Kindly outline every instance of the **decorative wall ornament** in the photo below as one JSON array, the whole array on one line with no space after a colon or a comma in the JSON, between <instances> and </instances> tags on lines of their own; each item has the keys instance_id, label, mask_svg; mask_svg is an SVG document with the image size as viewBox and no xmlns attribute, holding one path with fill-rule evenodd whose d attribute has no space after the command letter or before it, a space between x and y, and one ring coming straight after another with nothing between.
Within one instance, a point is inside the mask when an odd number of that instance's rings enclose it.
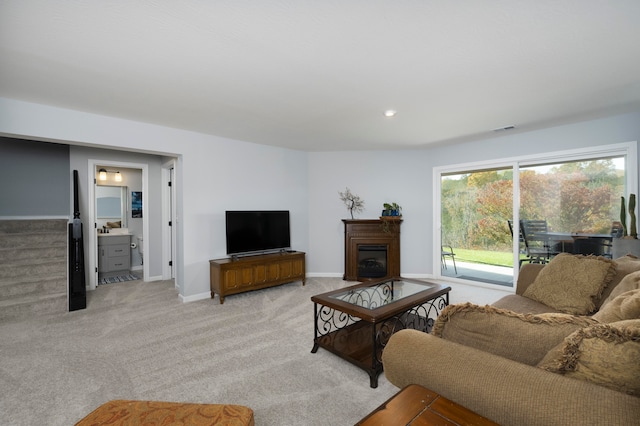
<instances>
[{"instance_id":1,"label":"decorative wall ornament","mask_svg":"<svg viewBox=\"0 0 640 426\"><path fill-rule=\"evenodd\" d=\"M132 218L142 218L143 216L142 203L142 192L140 191L133 191L132 194L131 200L132 208L131 210L132 214Z\"/></svg>"},{"instance_id":2,"label":"decorative wall ornament","mask_svg":"<svg viewBox=\"0 0 640 426\"><path fill-rule=\"evenodd\" d=\"M351 193L350 189L347 187L344 192L339 192L340 198L345 204L350 213L352 219L354 219L354 213L361 213L364 209L364 201L360 197L356 195Z\"/></svg>"}]
</instances>

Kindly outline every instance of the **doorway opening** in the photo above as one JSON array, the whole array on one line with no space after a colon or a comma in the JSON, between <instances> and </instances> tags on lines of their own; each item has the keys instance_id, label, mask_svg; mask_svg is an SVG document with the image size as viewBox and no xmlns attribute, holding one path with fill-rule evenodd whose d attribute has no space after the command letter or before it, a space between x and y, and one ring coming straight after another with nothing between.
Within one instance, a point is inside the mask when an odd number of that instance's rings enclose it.
<instances>
[{"instance_id":1,"label":"doorway opening","mask_svg":"<svg viewBox=\"0 0 640 426\"><path fill-rule=\"evenodd\" d=\"M148 190L148 164L89 159L88 163L89 227L87 238L89 246L88 252L89 290L95 289L100 282L117 282L122 277L137 276L145 281L149 279L149 262L144 262L142 253L148 253L148 238L144 238L149 234L148 201L144 195ZM139 271L135 275L129 273Z\"/></svg>"}]
</instances>

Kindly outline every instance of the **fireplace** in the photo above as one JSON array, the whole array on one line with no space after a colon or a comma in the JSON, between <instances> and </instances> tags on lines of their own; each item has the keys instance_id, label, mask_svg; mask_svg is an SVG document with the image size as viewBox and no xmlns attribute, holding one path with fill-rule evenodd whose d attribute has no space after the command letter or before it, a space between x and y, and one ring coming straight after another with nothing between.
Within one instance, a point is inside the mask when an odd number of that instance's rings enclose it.
<instances>
[{"instance_id":1,"label":"fireplace","mask_svg":"<svg viewBox=\"0 0 640 426\"><path fill-rule=\"evenodd\" d=\"M345 271L343 279L353 281L366 281L400 276L400 230L401 218L394 219L366 220L344 219L345 229Z\"/></svg>"},{"instance_id":2,"label":"fireplace","mask_svg":"<svg viewBox=\"0 0 640 426\"><path fill-rule=\"evenodd\" d=\"M358 276L364 278L379 278L387 276L387 245L372 245L362 244L358 246Z\"/></svg>"}]
</instances>

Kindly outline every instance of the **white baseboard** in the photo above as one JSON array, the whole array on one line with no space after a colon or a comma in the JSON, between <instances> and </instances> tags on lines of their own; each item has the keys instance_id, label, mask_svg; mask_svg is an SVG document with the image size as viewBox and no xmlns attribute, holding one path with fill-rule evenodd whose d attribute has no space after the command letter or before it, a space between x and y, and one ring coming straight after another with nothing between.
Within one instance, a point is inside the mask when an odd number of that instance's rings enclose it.
<instances>
[{"instance_id":1,"label":"white baseboard","mask_svg":"<svg viewBox=\"0 0 640 426\"><path fill-rule=\"evenodd\" d=\"M313 277L322 278L338 278L343 276L343 273L306 273L306 277L309 278L315 278Z\"/></svg>"},{"instance_id":2,"label":"white baseboard","mask_svg":"<svg viewBox=\"0 0 640 426\"><path fill-rule=\"evenodd\" d=\"M201 293L194 295L188 296L184 296L179 294L179 297L183 303L185 303L197 301L201 300L210 299L211 297L211 292L203 292L205 293Z\"/></svg>"},{"instance_id":3,"label":"white baseboard","mask_svg":"<svg viewBox=\"0 0 640 426\"><path fill-rule=\"evenodd\" d=\"M163 279L162 276L154 276L156 277L152 277L146 278L144 280L145 282L160 281L164 280Z\"/></svg>"}]
</instances>

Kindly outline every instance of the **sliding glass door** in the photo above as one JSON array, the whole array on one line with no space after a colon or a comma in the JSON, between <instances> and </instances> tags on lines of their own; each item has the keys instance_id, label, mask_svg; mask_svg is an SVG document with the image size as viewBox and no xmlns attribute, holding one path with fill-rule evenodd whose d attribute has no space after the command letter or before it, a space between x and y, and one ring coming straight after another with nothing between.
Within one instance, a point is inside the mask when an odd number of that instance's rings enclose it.
<instances>
[{"instance_id":1,"label":"sliding glass door","mask_svg":"<svg viewBox=\"0 0 640 426\"><path fill-rule=\"evenodd\" d=\"M561 252L610 256L611 238L618 225L620 213L620 197L637 189L637 160L635 143L580 150L530 158L515 159L482 167L465 165L436 169L437 188L436 199L437 236L440 253L440 275L460 279L513 287L520 266L526 262L545 263Z\"/></svg>"}]
</instances>

